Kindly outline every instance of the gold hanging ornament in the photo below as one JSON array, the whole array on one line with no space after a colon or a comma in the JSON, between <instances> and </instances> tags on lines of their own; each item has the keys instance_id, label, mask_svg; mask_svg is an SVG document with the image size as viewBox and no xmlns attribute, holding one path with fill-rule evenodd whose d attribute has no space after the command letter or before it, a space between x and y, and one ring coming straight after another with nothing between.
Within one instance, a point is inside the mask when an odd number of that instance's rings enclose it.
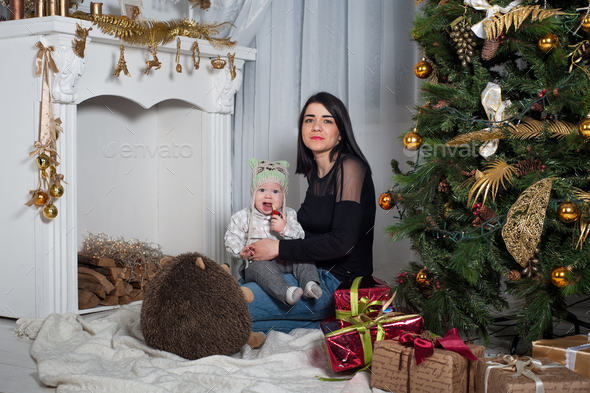
<instances>
[{"instance_id":1,"label":"gold hanging ornament","mask_svg":"<svg viewBox=\"0 0 590 393\"><path fill-rule=\"evenodd\" d=\"M428 272L427 268L422 268L416 275L416 281L419 287L429 287L432 283L434 279L434 277Z\"/></svg>"},{"instance_id":2,"label":"gold hanging ornament","mask_svg":"<svg viewBox=\"0 0 590 393\"><path fill-rule=\"evenodd\" d=\"M79 58L84 58L84 55L86 43L86 39L88 35L90 30L92 30L92 28L85 29L81 27L77 22L76 25L76 35L78 35L81 39L82 40L74 39L74 47L73 49L77 56L81 57Z\"/></svg>"},{"instance_id":3,"label":"gold hanging ornament","mask_svg":"<svg viewBox=\"0 0 590 393\"><path fill-rule=\"evenodd\" d=\"M553 49L557 48L559 40L559 39L557 35L553 33L549 33L544 35L538 40L538 48L545 52L548 52Z\"/></svg>"},{"instance_id":4,"label":"gold hanging ornament","mask_svg":"<svg viewBox=\"0 0 590 393\"><path fill-rule=\"evenodd\" d=\"M49 197L47 193L42 191L38 192L37 192L36 196L37 198L34 203L36 206L40 207L46 204L49 199Z\"/></svg>"},{"instance_id":5,"label":"gold hanging ornament","mask_svg":"<svg viewBox=\"0 0 590 393\"><path fill-rule=\"evenodd\" d=\"M49 204L49 205L45 207L43 211L43 215L48 219L54 219L58 214L58 209L53 204Z\"/></svg>"},{"instance_id":6,"label":"gold hanging ornament","mask_svg":"<svg viewBox=\"0 0 590 393\"><path fill-rule=\"evenodd\" d=\"M232 56L229 52L228 54L228 56L230 68L231 79L234 80L237 75L236 70L236 66L234 65L235 53Z\"/></svg>"},{"instance_id":7,"label":"gold hanging ornament","mask_svg":"<svg viewBox=\"0 0 590 393\"><path fill-rule=\"evenodd\" d=\"M44 170L48 168L51 164L51 159L45 154L40 154L36 159L36 165L37 165L39 169Z\"/></svg>"},{"instance_id":8,"label":"gold hanging ornament","mask_svg":"<svg viewBox=\"0 0 590 393\"><path fill-rule=\"evenodd\" d=\"M580 215L580 211L578 207L575 203L568 199L564 202L559 205L557 209L557 215L560 220L565 223L571 223L576 222Z\"/></svg>"},{"instance_id":9,"label":"gold hanging ornament","mask_svg":"<svg viewBox=\"0 0 590 393\"><path fill-rule=\"evenodd\" d=\"M586 32L590 32L590 17L587 17L585 13L583 17L582 15L583 20L580 28Z\"/></svg>"},{"instance_id":10,"label":"gold hanging ornament","mask_svg":"<svg viewBox=\"0 0 590 393\"><path fill-rule=\"evenodd\" d=\"M425 79L429 77L432 74L433 70L432 64L425 59L427 58L422 58L422 60L418 62L415 66L414 70L415 74L418 78Z\"/></svg>"},{"instance_id":11,"label":"gold hanging ornament","mask_svg":"<svg viewBox=\"0 0 590 393\"><path fill-rule=\"evenodd\" d=\"M49 191L50 195L55 198L60 198L64 193L64 188L61 184L55 183L50 187Z\"/></svg>"},{"instance_id":12,"label":"gold hanging ornament","mask_svg":"<svg viewBox=\"0 0 590 393\"><path fill-rule=\"evenodd\" d=\"M200 66L200 52L198 44L199 43L195 40L192 46L191 47L192 57L195 70L198 70Z\"/></svg>"},{"instance_id":13,"label":"gold hanging ornament","mask_svg":"<svg viewBox=\"0 0 590 393\"><path fill-rule=\"evenodd\" d=\"M563 266L560 266L552 270L551 275L551 282L558 287L562 287L566 286L571 283L570 282L570 275L568 275L568 268L567 268Z\"/></svg>"},{"instance_id":14,"label":"gold hanging ornament","mask_svg":"<svg viewBox=\"0 0 590 393\"><path fill-rule=\"evenodd\" d=\"M579 135L580 135L586 139L590 139L590 114L588 114L584 120L579 124L578 129Z\"/></svg>"},{"instance_id":15,"label":"gold hanging ornament","mask_svg":"<svg viewBox=\"0 0 590 393\"><path fill-rule=\"evenodd\" d=\"M52 178L56 172L56 170L55 166L51 165L46 170L42 170L42 172L41 173L44 178Z\"/></svg>"},{"instance_id":16,"label":"gold hanging ornament","mask_svg":"<svg viewBox=\"0 0 590 393\"><path fill-rule=\"evenodd\" d=\"M144 73L145 75L149 75L151 69L153 68L157 70L161 68L161 63L158 59L157 54L157 44L153 45L149 45L148 48L149 52L153 55L153 59L149 61L145 61L146 65L146 69Z\"/></svg>"},{"instance_id":17,"label":"gold hanging ornament","mask_svg":"<svg viewBox=\"0 0 590 393\"><path fill-rule=\"evenodd\" d=\"M211 63L214 69L223 69L225 66L226 65L226 61L220 58L219 54L218 57L215 59L211 59Z\"/></svg>"},{"instance_id":18,"label":"gold hanging ornament","mask_svg":"<svg viewBox=\"0 0 590 393\"><path fill-rule=\"evenodd\" d=\"M384 192L380 195L378 203L380 207L385 210L389 210L393 208L395 205L395 200L391 192L387 191L388 192Z\"/></svg>"},{"instance_id":19,"label":"gold hanging ornament","mask_svg":"<svg viewBox=\"0 0 590 393\"><path fill-rule=\"evenodd\" d=\"M124 72L125 75L129 77L131 76L127 68L126 63L124 56L124 47L122 43L121 42L120 49L120 56L115 70L113 73L114 76L119 77L120 73Z\"/></svg>"},{"instance_id":20,"label":"gold hanging ornament","mask_svg":"<svg viewBox=\"0 0 590 393\"><path fill-rule=\"evenodd\" d=\"M403 144L406 149L410 151L414 151L418 150L421 146L423 142L423 139L417 132L415 128L414 130L406 134L403 139Z\"/></svg>"},{"instance_id":21,"label":"gold hanging ornament","mask_svg":"<svg viewBox=\"0 0 590 393\"><path fill-rule=\"evenodd\" d=\"M182 67L180 63L180 52L181 42L179 37L177 37L177 45L176 60L175 58L176 64L177 62L176 69L177 73L182 73Z\"/></svg>"},{"instance_id":22,"label":"gold hanging ornament","mask_svg":"<svg viewBox=\"0 0 590 393\"><path fill-rule=\"evenodd\" d=\"M453 41L456 47L456 51L462 66L463 67L467 67L472 61L474 52L473 51L475 47L474 36L475 35L471 28L471 24L463 17L460 18L451 23L451 30L450 37Z\"/></svg>"}]
</instances>

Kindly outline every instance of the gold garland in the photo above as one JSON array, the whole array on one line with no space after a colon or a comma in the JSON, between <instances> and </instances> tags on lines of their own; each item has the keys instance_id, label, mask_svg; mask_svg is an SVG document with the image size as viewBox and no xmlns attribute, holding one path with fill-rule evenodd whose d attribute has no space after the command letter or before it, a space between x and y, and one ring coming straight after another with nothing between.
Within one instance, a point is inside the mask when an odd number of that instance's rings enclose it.
<instances>
[{"instance_id":1,"label":"gold garland","mask_svg":"<svg viewBox=\"0 0 590 393\"><path fill-rule=\"evenodd\" d=\"M508 213L507 221L502 230L502 236L509 252L520 265L525 267L530 259L535 255L535 250L540 241L547 207L552 186L552 182L557 178L546 178L537 182L525 190L511 207Z\"/></svg>"},{"instance_id":2,"label":"gold garland","mask_svg":"<svg viewBox=\"0 0 590 393\"><path fill-rule=\"evenodd\" d=\"M216 22L198 23L187 18L181 20L175 19L164 22L152 20L146 20L135 22L127 18L121 18L110 15L91 15L77 10L71 17L92 22L104 33L121 39L128 44L141 46L158 45L164 45L173 41L179 36L187 37L195 39L205 39L213 46L218 49L225 48L235 48L236 41L231 41L231 37L221 38L214 37L222 30L233 25L229 22L216 23Z\"/></svg>"},{"instance_id":3,"label":"gold garland","mask_svg":"<svg viewBox=\"0 0 590 393\"><path fill-rule=\"evenodd\" d=\"M484 21L484 29L488 37L498 37L504 30L506 33L513 24L516 31L522 24L526 18L532 15L531 20L533 22L537 20L540 21L553 16L564 14L560 9L548 9L540 8L540 4L533 6L524 6L516 9L505 14L497 14L488 20Z\"/></svg>"}]
</instances>

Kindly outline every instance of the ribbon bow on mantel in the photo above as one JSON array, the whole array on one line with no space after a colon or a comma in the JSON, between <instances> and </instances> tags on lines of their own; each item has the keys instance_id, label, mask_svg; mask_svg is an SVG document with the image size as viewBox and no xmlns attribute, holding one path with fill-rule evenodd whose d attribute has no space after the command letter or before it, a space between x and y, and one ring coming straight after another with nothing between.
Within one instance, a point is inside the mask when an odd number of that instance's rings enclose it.
<instances>
[{"instance_id":1,"label":"ribbon bow on mantel","mask_svg":"<svg viewBox=\"0 0 590 393\"><path fill-rule=\"evenodd\" d=\"M501 7L497 5L491 5L485 0L464 0L464 4L472 7L478 10L485 10L487 15L483 20L472 27L472 31L480 38L484 39L488 38L486 33L484 29L484 22L492 18L496 14L501 12L503 13L507 13L522 3L522 0L517 0L513 1L505 7ZM488 37L492 39L496 37Z\"/></svg>"},{"instance_id":2,"label":"ribbon bow on mantel","mask_svg":"<svg viewBox=\"0 0 590 393\"><path fill-rule=\"evenodd\" d=\"M489 81L486 87L481 94L481 101L485 111L488 116L489 121L501 123L504 119L504 110L512 105L510 100L501 101L501 86ZM485 158L486 160L494 154L498 147L499 139L494 139L486 142L479 147L479 154ZM494 127L483 129L486 130L493 131Z\"/></svg>"},{"instance_id":3,"label":"ribbon bow on mantel","mask_svg":"<svg viewBox=\"0 0 590 393\"><path fill-rule=\"evenodd\" d=\"M476 360L478 359L465 344L460 337L457 329L453 328L443 337L433 335L427 331L419 335L408 333L403 333L399 338L400 345L409 346L413 346L415 350L416 365L421 364L428 357L432 355L435 347L441 347L446 350L454 352L470 360Z\"/></svg>"},{"instance_id":4,"label":"ribbon bow on mantel","mask_svg":"<svg viewBox=\"0 0 590 393\"><path fill-rule=\"evenodd\" d=\"M565 367L565 366L556 362L553 362L546 365L542 365L541 361L537 359L529 357L524 357L520 358L516 356L498 354L494 361L487 361L488 365L484 377L484 393L487 393L488 385L488 379L491 369L496 368L501 368L502 370L516 372L510 377L517 378L522 375L534 381L536 386L536 393L545 393L542 380L535 374L549 368Z\"/></svg>"}]
</instances>

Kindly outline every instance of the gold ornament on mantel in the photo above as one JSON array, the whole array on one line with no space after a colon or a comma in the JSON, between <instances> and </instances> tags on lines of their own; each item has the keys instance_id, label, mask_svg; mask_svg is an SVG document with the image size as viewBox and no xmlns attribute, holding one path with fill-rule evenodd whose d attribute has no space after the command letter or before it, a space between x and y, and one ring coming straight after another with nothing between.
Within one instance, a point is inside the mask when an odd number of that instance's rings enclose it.
<instances>
[{"instance_id":1,"label":"gold ornament on mantel","mask_svg":"<svg viewBox=\"0 0 590 393\"><path fill-rule=\"evenodd\" d=\"M234 64L235 52L232 56L230 53L228 53L229 65L231 75L231 79L234 80L237 75L236 72L236 68Z\"/></svg>"},{"instance_id":2,"label":"gold ornament on mantel","mask_svg":"<svg viewBox=\"0 0 590 393\"><path fill-rule=\"evenodd\" d=\"M546 178L535 183L524 191L509 210L506 223L502 230L502 237L509 252L520 265L525 267L529 261L536 253L537 246L540 241L553 180L557 178Z\"/></svg>"},{"instance_id":3,"label":"gold ornament on mantel","mask_svg":"<svg viewBox=\"0 0 590 393\"><path fill-rule=\"evenodd\" d=\"M154 66L156 71L157 70L161 68L161 63L158 59L157 54L157 44L155 45L149 45L148 48L149 52L153 55L153 59L149 61L145 61L146 65L146 69L144 73L145 75L149 75L150 71Z\"/></svg>"},{"instance_id":4,"label":"gold ornament on mantel","mask_svg":"<svg viewBox=\"0 0 590 393\"><path fill-rule=\"evenodd\" d=\"M226 63L226 61L220 58L219 54L216 59L211 59L211 63L214 69L222 69L225 67Z\"/></svg>"},{"instance_id":5,"label":"gold ornament on mantel","mask_svg":"<svg viewBox=\"0 0 590 393\"><path fill-rule=\"evenodd\" d=\"M182 66L180 63L180 52L181 42L179 36L177 39L177 49L175 61L177 62L176 69L177 73L182 73Z\"/></svg>"},{"instance_id":6,"label":"gold ornament on mantel","mask_svg":"<svg viewBox=\"0 0 590 393\"><path fill-rule=\"evenodd\" d=\"M414 70L415 74L418 78L425 79L429 77L432 74L433 70L432 63L428 62L426 58L422 58L422 60L418 62L415 66Z\"/></svg>"},{"instance_id":7,"label":"gold ornament on mantel","mask_svg":"<svg viewBox=\"0 0 590 393\"><path fill-rule=\"evenodd\" d=\"M84 58L84 55L86 43L86 39L88 35L90 30L92 30L92 28L87 28L89 29L82 28L77 22L76 24L76 35L77 35L81 38L80 40L76 39L74 41L74 47L73 49L77 56L81 57L79 58Z\"/></svg>"},{"instance_id":8,"label":"gold ornament on mantel","mask_svg":"<svg viewBox=\"0 0 590 393\"><path fill-rule=\"evenodd\" d=\"M195 70L198 70L200 66L200 52L198 44L199 43L195 40L192 46L191 47L192 57Z\"/></svg>"},{"instance_id":9,"label":"gold ornament on mantel","mask_svg":"<svg viewBox=\"0 0 590 393\"><path fill-rule=\"evenodd\" d=\"M538 40L538 48L545 52L548 52L553 49L557 48L559 41L559 39L557 35L553 33L549 33L544 35Z\"/></svg>"},{"instance_id":10,"label":"gold ornament on mantel","mask_svg":"<svg viewBox=\"0 0 590 393\"><path fill-rule=\"evenodd\" d=\"M115 70L113 73L114 76L119 77L120 73L124 72L125 75L129 77L131 76L126 65L126 62L124 56L124 47L122 43L121 42L120 49L120 56Z\"/></svg>"},{"instance_id":11,"label":"gold ornament on mantel","mask_svg":"<svg viewBox=\"0 0 590 393\"><path fill-rule=\"evenodd\" d=\"M557 209L557 215L560 221L567 223L572 223L578 220L580 216L580 210L575 203L568 199L560 204Z\"/></svg>"}]
</instances>

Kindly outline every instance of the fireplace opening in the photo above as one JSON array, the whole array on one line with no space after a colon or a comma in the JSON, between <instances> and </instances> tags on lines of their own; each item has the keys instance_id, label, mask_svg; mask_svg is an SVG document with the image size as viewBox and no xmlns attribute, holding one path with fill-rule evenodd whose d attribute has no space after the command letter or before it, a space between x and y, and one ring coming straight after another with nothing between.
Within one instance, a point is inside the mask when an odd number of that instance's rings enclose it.
<instances>
[{"instance_id":1,"label":"fireplace opening","mask_svg":"<svg viewBox=\"0 0 590 393\"><path fill-rule=\"evenodd\" d=\"M174 255L203 248L203 190L208 191L202 184L202 112L193 105L179 100L167 100L146 109L130 100L115 96L99 96L78 104L76 144L77 175L70 187L75 188L76 198L78 252L84 252L84 241L90 234L156 244L161 246L162 255ZM100 306L113 306L141 298L143 288L158 266L145 266L143 271L127 269L115 258L89 258L89 254L78 258L79 309L94 309L95 303ZM90 278L95 272L106 277L102 287L90 285L86 281L102 281L100 277ZM111 297L117 294L117 302Z\"/></svg>"}]
</instances>

